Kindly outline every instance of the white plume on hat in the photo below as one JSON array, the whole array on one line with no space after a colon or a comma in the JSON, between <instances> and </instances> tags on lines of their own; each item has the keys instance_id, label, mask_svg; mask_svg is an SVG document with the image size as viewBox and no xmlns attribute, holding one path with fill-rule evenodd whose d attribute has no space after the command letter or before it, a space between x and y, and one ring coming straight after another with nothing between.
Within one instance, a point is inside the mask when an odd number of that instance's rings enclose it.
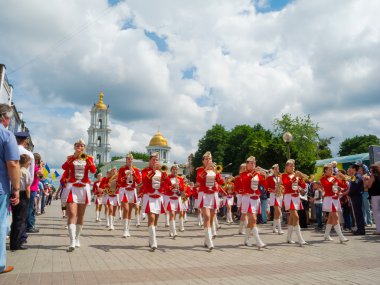
<instances>
[{"instance_id":1,"label":"white plume on hat","mask_svg":"<svg viewBox=\"0 0 380 285\"><path fill-rule=\"evenodd\" d=\"M83 138L81 138L77 140L74 144L75 145L80 144L85 145L85 142Z\"/></svg>"}]
</instances>

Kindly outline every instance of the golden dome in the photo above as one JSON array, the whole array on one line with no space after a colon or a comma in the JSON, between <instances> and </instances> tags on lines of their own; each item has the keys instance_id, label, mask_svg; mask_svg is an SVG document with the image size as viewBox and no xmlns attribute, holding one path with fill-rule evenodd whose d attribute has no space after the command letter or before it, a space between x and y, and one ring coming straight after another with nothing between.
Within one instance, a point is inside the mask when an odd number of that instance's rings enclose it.
<instances>
[{"instance_id":1,"label":"golden dome","mask_svg":"<svg viewBox=\"0 0 380 285\"><path fill-rule=\"evenodd\" d=\"M161 133L158 131L152 138L149 143L149 146L157 146L168 147L168 143L165 137L163 137Z\"/></svg>"},{"instance_id":2,"label":"golden dome","mask_svg":"<svg viewBox=\"0 0 380 285\"><path fill-rule=\"evenodd\" d=\"M99 95L99 100L97 104L96 105L97 108L99 109L106 110L107 108L107 106L103 103L103 99L104 95L103 92L100 92Z\"/></svg>"}]
</instances>

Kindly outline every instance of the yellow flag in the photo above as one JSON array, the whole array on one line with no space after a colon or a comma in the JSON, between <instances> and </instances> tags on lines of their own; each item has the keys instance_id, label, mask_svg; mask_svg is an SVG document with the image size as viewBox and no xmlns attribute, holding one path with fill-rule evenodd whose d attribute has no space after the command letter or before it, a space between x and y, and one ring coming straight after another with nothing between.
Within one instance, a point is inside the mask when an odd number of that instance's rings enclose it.
<instances>
[{"instance_id":1,"label":"yellow flag","mask_svg":"<svg viewBox=\"0 0 380 285\"><path fill-rule=\"evenodd\" d=\"M51 175L52 176L52 180L56 180L56 176L54 171Z\"/></svg>"},{"instance_id":2,"label":"yellow flag","mask_svg":"<svg viewBox=\"0 0 380 285\"><path fill-rule=\"evenodd\" d=\"M47 169L45 168L44 167L43 174L44 178L48 178L49 173Z\"/></svg>"}]
</instances>

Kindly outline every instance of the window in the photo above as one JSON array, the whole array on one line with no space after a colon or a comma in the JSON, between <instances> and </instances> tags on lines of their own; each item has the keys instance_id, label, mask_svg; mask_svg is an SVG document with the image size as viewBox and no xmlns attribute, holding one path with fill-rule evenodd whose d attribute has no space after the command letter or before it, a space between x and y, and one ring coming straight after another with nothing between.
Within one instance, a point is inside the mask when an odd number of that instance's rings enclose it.
<instances>
[{"instance_id":1,"label":"window","mask_svg":"<svg viewBox=\"0 0 380 285\"><path fill-rule=\"evenodd\" d=\"M97 141L97 146L99 146L100 148L101 144L101 138L99 135Z\"/></svg>"},{"instance_id":2,"label":"window","mask_svg":"<svg viewBox=\"0 0 380 285\"><path fill-rule=\"evenodd\" d=\"M101 155L99 154L98 153L96 157L97 163L98 164L102 163L101 162Z\"/></svg>"},{"instance_id":3,"label":"window","mask_svg":"<svg viewBox=\"0 0 380 285\"><path fill-rule=\"evenodd\" d=\"M102 128L102 119L99 119L98 123L98 127L101 128Z\"/></svg>"}]
</instances>

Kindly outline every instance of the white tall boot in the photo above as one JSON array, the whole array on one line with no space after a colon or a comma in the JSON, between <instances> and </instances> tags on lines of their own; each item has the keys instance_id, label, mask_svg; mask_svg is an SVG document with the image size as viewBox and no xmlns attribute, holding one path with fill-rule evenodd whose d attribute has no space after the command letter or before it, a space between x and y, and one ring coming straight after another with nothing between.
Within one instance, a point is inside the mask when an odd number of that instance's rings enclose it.
<instances>
[{"instance_id":1,"label":"white tall boot","mask_svg":"<svg viewBox=\"0 0 380 285\"><path fill-rule=\"evenodd\" d=\"M109 230L114 230L115 229L114 226L114 220L115 216L109 215L109 222L110 226L109 224Z\"/></svg>"},{"instance_id":2,"label":"white tall boot","mask_svg":"<svg viewBox=\"0 0 380 285\"><path fill-rule=\"evenodd\" d=\"M216 228L216 229L220 229L221 227L221 226L218 221L217 215L216 214L214 220Z\"/></svg>"},{"instance_id":3,"label":"white tall boot","mask_svg":"<svg viewBox=\"0 0 380 285\"><path fill-rule=\"evenodd\" d=\"M277 227L278 221L277 219L273 219L273 228L272 226L273 233L278 233Z\"/></svg>"},{"instance_id":4,"label":"white tall boot","mask_svg":"<svg viewBox=\"0 0 380 285\"><path fill-rule=\"evenodd\" d=\"M253 227L252 232L256 240L256 245L259 249L262 248L266 247L266 244L263 243L259 236L258 228L257 227Z\"/></svg>"},{"instance_id":5,"label":"white tall boot","mask_svg":"<svg viewBox=\"0 0 380 285\"><path fill-rule=\"evenodd\" d=\"M300 246L308 244L307 243L303 238L301 232L300 225L296 225L294 228L297 236L298 238L298 242Z\"/></svg>"},{"instance_id":6,"label":"white tall boot","mask_svg":"<svg viewBox=\"0 0 380 285\"><path fill-rule=\"evenodd\" d=\"M138 213L136 216L136 227L139 227L140 225L140 216Z\"/></svg>"},{"instance_id":7,"label":"white tall boot","mask_svg":"<svg viewBox=\"0 0 380 285\"><path fill-rule=\"evenodd\" d=\"M122 218L122 210L120 206L118 210L119 214L119 220L123 219Z\"/></svg>"},{"instance_id":8,"label":"white tall boot","mask_svg":"<svg viewBox=\"0 0 380 285\"><path fill-rule=\"evenodd\" d=\"M68 227L70 241L70 245L68 249L69 253L70 252L74 251L75 247L76 228L76 225L74 224L69 224Z\"/></svg>"},{"instance_id":9,"label":"white tall boot","mask_svg":"<svg viewBox=\"0 0 380 285\"><path fill-rule=\"evenodd\" d=\"M153 226L151 227L152 233L152 242L151 246L153 250L157 249L157 245L156 234L156 230L155 226Z\"/></svg>"},{"instance_id":10,"label":"white tall boot","mask_svg":"<svg viewBox=\"0 0 380 285\"><path fill-rule=\"evenodd\" d=\"M125 219L123 221L124 229L123 236L124 238L129 237L130 237L129 228L129 221L131 220Z\"/></svg>"},{"instance_id":11,"label":"white tall boot","mask_svg":"<svg viewBox=\"0 0 380 285\"><path fill-rule=\"evenodd\" d=\"M281 218L277 220L278 235L279 234L280 235L284 234L284 231L282 229L281 222Z\"/></svg>"},{"instance_id":12,"label":"white tall boot","mask_svg":"<svg viewBox=\"0 0 380 285\"><path fill-rule=\"evenodd\" d=\"M151 249L153 242L153 231L152 226L150 226L148 227L149 237L149 246Z\"/></svg>"},{"instance_id":13,"label":"white tall boot","mask_svg":"<svg viewBox=\"0 0 380 285\"><path fill-rule=\"evenodd\" d=\"M141 219L144 220L145 220L146 216L146 213L142 211L141 212Z\"/></svg>"},{"instance_id":14,"label":"white tall boot","mask_svg":"<svg viewBox=\"0 0 380 285\"><path fill-rule=\"evenodd\" d=\"M204 244L206 248L207 247L210 250L212 250L214 247L211 237L212 236L211 229L212 228L206 228L204 229L205 233L205 240Z\"/></svg>"},{"instance_id":15,"label":"white tall boot","mask_svg":"<svg viewBox=\"0 0 380 285\"><path fill-rule=\"evenodd\" d=\"M250 237L251 229L249 228L247 229L246 230L246 231L244 239L244 245L248 246L252 246L251 242L250 241Z\"/></svg>"},{"instance_id":16,"label":"white tall boot","mask_svg":"<svg viewBox=\"0 0 380 285\"><path fill-rule=\"evenodd\" d=\"M75 243L75 247L79 247L78 248L80 247L80 243L79 239L83 226L84 225L76 224L76 228Z\"/></svg>"},{"instance_id":17,"label":"white tall boot","mask_svg":"<svg viewBox=\"0 0 380 285\"><path fill-rule=\"evenodd\" d=\"M165 223L165 227L169 227L169 214L167 213L165 213L165 220L166 218Z\"/></svg>"},{"instance_id":18,"label":"white tall boot","mask_svg":"<svg viewBox=\"0 0 380 285\"><path fill-rule=\"evenodd\" d=\"M176 227L175 222L175 220L171 220L173 221L170 221L170 231L172 234L173 238L177 237Z\"/></svg>"},{"instance_id":19,"label":"white tall boot","mask_svg":"<svg viewBox=\"0 0 380 285\"><path fill-rule=\"evenodd\" d=\"M211 236L214 240L215 239L217 235L216 230L216 226L215 221L214 221L211 226L210 233L211 231Z\"/></svg>"},{"instance_id":20,"label":"white tall boot","mask_svg":"<svg viewBox=\"0 0 380 285\"><path fill-rule=\"evenodd\" d=\"M99 222L100 215L100 211L96 211L96 222Z\"/></svg>"},{"instance_id":21,"label":"white tall boot","mask_svg":"<svg viewBox=\"0 0 380 285\"><path fill-rule=\"evenodd\" d=\"M295 243L292 239L293 226L292 225L288 225L287 240L287 241L289 244L293 244Z\"/></svg>"},{"instance_id":22,"label":"white tall boot","mask_svg":"<svg viewBox=\"0 0 380 285\"><path fill-rule=\"evenodd\" d=\"M340 242L341 243L349 241L342 233L341 229L340 224L338 224L334 226L334 229L337 234L338 234Z\"/></svg>"},{"instance_id":23,"label":"white tall boot","mask_svg":"<svg viewBox=\"0 0 380 285\"><path fill-rule=\"evenodd\" d=\"M331 227L332 229L332 224L326 224L326 226L324 236L324 240L329 241L333 241L333 240L330 235Z\"/></svg>"},{"instance_id":24,"label":"white tall boot","mask_svg":"<svg viewBox=\"0 0 380 285\"><path fill-rule=\"evenodd\" d=\"M185 219L181 218L179 220L179 230L180 232L184 232L185 228L184 230L184 220Z\"/></svg>"},{"instance_id":25,"label":"white tall boot","mask_svg":"<svg viewBox=\"0 0 380 285\"><path fill-rule=\"evenodd\" d=\"M186 224L187 220L187 213L185 210L184 215L184 221Z\"/></svg>"},{"instance_id":26,"label":"white tall boot","mask_svg":"<svg viewBox=\"0 0 380 285\"><path fill-rule=\"evenodd\" d=\"M105 216L106 218L106 227L108 228L110 225L110 219L109 218L110 216L106 214Z\"/></svg>"}]
</instances>

